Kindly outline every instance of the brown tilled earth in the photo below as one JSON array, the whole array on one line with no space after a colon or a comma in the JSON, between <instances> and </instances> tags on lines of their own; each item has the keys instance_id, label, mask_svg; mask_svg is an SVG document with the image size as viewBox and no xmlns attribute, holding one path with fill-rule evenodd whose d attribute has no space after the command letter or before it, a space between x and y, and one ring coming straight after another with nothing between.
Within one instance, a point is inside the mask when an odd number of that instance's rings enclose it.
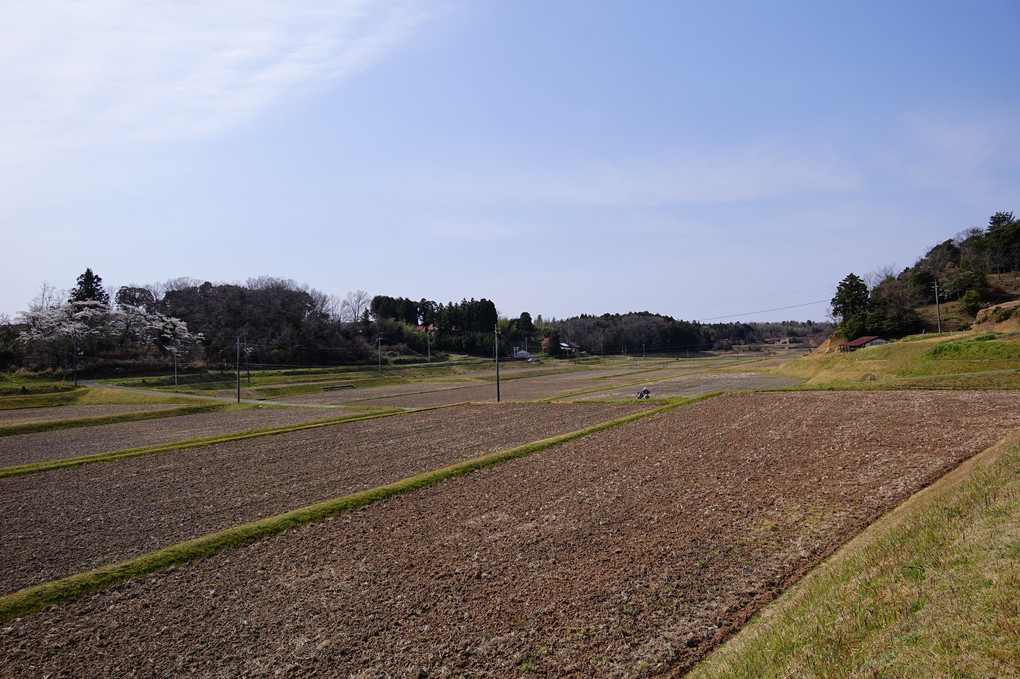
<instances>
[{"instance_id":1,"label":"brown tilled earth","mask_svg":"<svg viewBox=\"0 0 1020 679\"><path fill-rule=\"evenodd\" d=\"M0 437L0 467L66 458L245 431L282 426L349 415L351 411L332 409L305 408L255 408L243 410L185 415L134 422L128 422Z\"/></svg>"},{"instance_id":2,"label":"brown tilled earth","mask_svg":"<svg viewBox=\"0 0 1020 679\"><path fill-rule=\"evenodd\" d=\"M139 412L187 407L187 404L125 404L123 405L94 405L62 406L0 410L0 426L6 426L30 423L55 421Z\"/></svg>"},{"instance_id":3,"label":"brown tilled earth","mask_svg":"<svg viewBox=\"0 0 1020 679\"><path fill-rule=\"evenodd\" d=\"M642 384L650 389L651 398L670 397L691 397L718 391L735 391L789 387L804 382L799 379L756 373L701 373L683 375L663 380L659 379ZM640 387L616 389L580 396L578 400L600 400L634 398Z\"/></svg>"},{"instance_id":4,"label":"brown tilled earth","mask_svg":"<svg viewBox=\"0 0 1020 679\"><path fill-rule=\"evenodd\" d=\"M572 404L537 405L513 404L450 407L433 412L410 413L160 454L0 479L0 594L66 576L240 524L395 481L492 452L571 431L650 407L636 402L609 406ZM92 435L100 438L105 427L94 427Z\"/></svg>"},{"instance_id":5,"label":"brown tilled earth","mask_svg":"<svg viewBox=\"0 0 1020 679\"><path fill-rule=\"evenodd\" d=\"M1020 424L1020 395L1015 392L793 392L722 396L647 418L211 558L132 582L72 604L35 613L0 626L0 675L14 677L215 676L446 677L678 675L683 673L785 587L878 516Z\"/></svg>"},{"instance_id":6,"label":"brown tilled earth","mask_svg":"<svg viewBox=\"0 0 1020 679\"><path fill-rule=\"evenodd\" d=\"M562 375L516 380L502 380L500 386L500 398L505 401L526 401L561 396L581 391L610 389L615 385L632 383L642 376L631 374L595 379L590 376L570 378ZM360 401L356 405L402 407L425 407L464 402L496 401L496 386L494 381L487 384L449 390Z\"/></svg>"},{"instance_id":7,"label":"brown tilled earth","mask_svg":"<svg viewBox=\"0 0 1020 679\"><path fill-rule=\"evenodd\" d=\"M323 404L336 403L349 403L356 406L428 407L458 403L496 401L495 370L485 373L486 382L447 381L433 380L411 384L308 394L286 397L286 402ZM500 384L500 399L508 402L546 398L578 391L607 388L641 379L639 370L593 370L515 379L517 375L512 372ZM465 380L463 375L457 379Z\"/></svg>"}]
</instances>

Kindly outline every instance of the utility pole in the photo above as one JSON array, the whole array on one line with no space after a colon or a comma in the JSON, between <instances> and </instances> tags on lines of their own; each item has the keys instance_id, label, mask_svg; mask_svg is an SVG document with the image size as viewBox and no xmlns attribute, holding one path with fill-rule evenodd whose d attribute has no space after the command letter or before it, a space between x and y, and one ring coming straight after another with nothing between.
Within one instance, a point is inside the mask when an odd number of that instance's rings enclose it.
<instances>
[{"instance_id":1,"label":"utility pole","mask_svg":"<svg viewBox=\"0 0 1020 679\"><path fill-rule=\"evenodd\" d=\"M77 358L78 354L77 339L77 331L72 329L72 348L73 378L74 386L78 387L77 368Z\"/></svg>"},{"instance_id":2,"label":"utility pole","mask_svg":"<svg viewBox=\"0 0 1020 679\"><path fill-rule=\"evenodd\" d=\"M498 349L499 347L498 342L499 334L497 325L494 329L495 362L496 372L497 401L500 402L500 389L499 370Z\"/></svg>"},{"instance_id":3,"label":"utility pole","mask_svg":"<svg viewBox=\"0 0 1020 679\"><path fill-rule=\"evenodd\" d=\"M430 343L431 337L431 333L427 328L426 332L427 340L427 350L428 362L431 363L431 354Z\"/></svg>"},{"instance_id":4,"label":"utility pole","mask_svg":"<svg viewBox=\"0 0 1020 679\"><path fill-rule=\"evenodd\" d=\"M934 288L937 316L938 332L941 336L942 331L941 328L941 318L939 300L939 294L937 278L934 281Z\"/></svg>"},{"instance_id":5,"label":"utility pole","mask_svg":"<svg viewBox=\"0 0 1020 679\"><path fill-rule=\"evenodd\" d=\"M240 403L241 397L240 359L240 335L236 339L236 359L235 364L236 376L236 380L237 402Z\"/></svg>"},{"instance_id":6,"label":"utility pole","mask_svg":"<svg viewBox=\"0 0 1020 679\"><path fill-rule=\"evenodd\" d=\"M381 342L382 336L377 337L378 357L378 369L381 374Z\"/></svg>"}]
</instances>

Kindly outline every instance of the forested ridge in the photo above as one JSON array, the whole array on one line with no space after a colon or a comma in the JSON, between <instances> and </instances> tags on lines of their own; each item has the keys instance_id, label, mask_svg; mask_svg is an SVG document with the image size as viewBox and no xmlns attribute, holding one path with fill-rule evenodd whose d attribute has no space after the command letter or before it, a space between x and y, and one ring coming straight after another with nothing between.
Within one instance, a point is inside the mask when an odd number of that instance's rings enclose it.
<instances>
[{"instance_id":1,"label":"forested ridge","mask_svg":"<svg viewBox=\"0 0 1020 679\"><path fill-rule=\"evenodd\" d=\"M973 318L981 307L1011 299L1014 295L989 280L992 275L1012 274L1014 280L1020 271L1020 221L1010 212L997 212L990 217L986 227L971 228L933 246L912 265L897 271L895 265L888 265L866 275L848 274L839 284L832 302L832 316L838 321L837 332L847 338L871 335L895 338L929 329L918 311L918 307L957 301L963 313Z\"/></svg>"},{"instance_id":2,"label":"forested ridge","mask_svg":"<svg viewBox=\"0 0 1020 679\"><path fill-rule=\"evenodd\" d=\"M72 363L99 371L164 365L176 358L191 363L226 367L240 358L250 365L328 365L369 363L384 355L389 363L439 359L452 352L491 357L498 337L501 355L510 356L517 350L598 354L677 354L783 343L818 344L834 331L829 321L786 321L774 323L697 323L646 311L543 319L524 311L516 318L501 316L494 301L482 298L447 302L377 295L359 289L338 297L285 278L257 277L242 283L217 283L181 278L160 283L105 289L101 278L89 268L78 277L75 288L63 292L44 283L39 294L16 319L0 318L0 368L63 369ZM851 274L842 280L832 301L832 315L844 337L869 333L895 338L925 328L916 307L939 300L959 300L970 312L1009 294L989 283L989 275L1020 271L1020 222L1009 212L993 214L987 227L970 229L932 247L911 266L899 271L891 265L863 277Z\"/></svg>"}]
</instances>

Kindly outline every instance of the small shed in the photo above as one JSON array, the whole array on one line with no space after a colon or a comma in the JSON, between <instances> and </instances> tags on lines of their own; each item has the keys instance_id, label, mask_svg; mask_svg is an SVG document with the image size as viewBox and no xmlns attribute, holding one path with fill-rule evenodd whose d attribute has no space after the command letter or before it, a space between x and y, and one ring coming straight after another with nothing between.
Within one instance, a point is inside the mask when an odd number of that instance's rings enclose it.
<instances>
[{"instance_id":1,"label":"small shed","mask_svg":"<svg viewBox=\"0 0 1020 679\"><path fill-rule=\"evenodd\" d=\"M839 351L844 353L856 351L857 349L875 346L887 343L887 341L877 336L864 336L849 342L839 344Z\"/></svg>"}]
</instances>

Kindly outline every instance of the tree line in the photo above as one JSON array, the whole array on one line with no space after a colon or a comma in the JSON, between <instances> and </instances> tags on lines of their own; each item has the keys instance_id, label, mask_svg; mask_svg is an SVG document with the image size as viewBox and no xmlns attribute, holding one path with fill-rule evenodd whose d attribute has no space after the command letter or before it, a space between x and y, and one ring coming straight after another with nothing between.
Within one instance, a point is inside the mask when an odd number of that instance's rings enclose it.
<instances>
[{"instance_id":1,"label":"tree line","mask_svg":"<svg viewBox=\"0 0 1020 679\"><path fill-rule=\"evenodd\" d=\"M850 339L867 335L895 338L922 331L926 326L917 312L916 307L947 301L960 301L963 311L974 316L984 303L999 301L1008 295L989 282L989 274L1020 273L1020 221L1010 212L997 212L989 218L987 226L964 230L954 237L933 246L911 266L898 271L891 264L863 277L851 273L840 282L831 303L833 318L838 321L837 334Z\"/></svg>"},{"instance_id":2,"label":"tree line","mask_svg":"<svg viewBox=\"0 0 1020 679\"><path fill-rule=\"evenodd\" d=\"M388 362L419 361L455 353L492 357L498 337L501 354L510 358L516 348L538 352L544 340L549 354L559 354L560 342L571 342L588 354L692 352L741 344L759 344L772 337L811 341L826 332L826 324L788 322L771 324L725 323L704 325L646 312L543 320L524 311L516 318L501 317L493 300L472 298L447 303L353 291L340 298L288 280L261 276L242 283L214 283L182 278L151 285L127 285L107 292L100 277L88 268L71 291L58 291L47 284L15 322L0 320L0 366L58 370L74 364L96 371L146 369L178 358L212 367L230 368L240 358L250 366L369 364L385 352Z\"/></svg>"}]
</instances>

